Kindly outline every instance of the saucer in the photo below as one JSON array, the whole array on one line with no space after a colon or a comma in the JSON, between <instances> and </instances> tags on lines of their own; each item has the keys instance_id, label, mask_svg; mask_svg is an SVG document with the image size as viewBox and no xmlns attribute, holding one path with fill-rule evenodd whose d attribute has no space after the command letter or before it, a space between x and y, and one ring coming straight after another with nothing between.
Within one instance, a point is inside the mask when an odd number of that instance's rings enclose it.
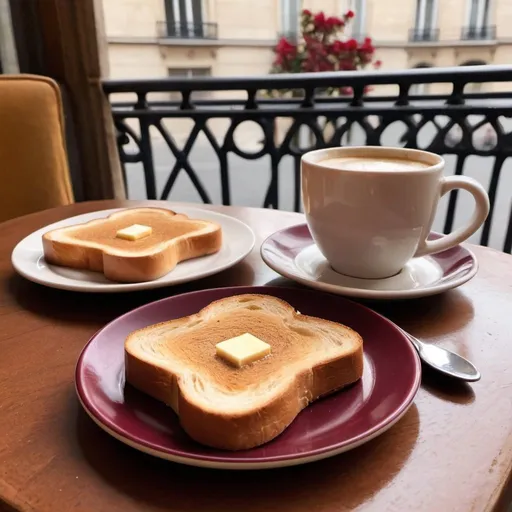
<instances>
[{"instance_id":1,"label":"saucer","mask_svg":"<svg viewBox=\"0 0 512 512\"><path fill-rule=\"evenodd\" d=\"M337 294L368 299L404 299L421 297L437 294L464 284L476 274L478 267L476 256L462 244L433 255L411 259L399 274L385 279L363 279L346 276L338 273L333 270L312 239L307 224L301 224L277 231L265 240L261 247L261 255L266 264L283 276L310 287ZM432 232L428 238L433 240L443 236Z\"/></svg>"},{"instance_id":2,"label":"saucer","mask_svg":"<svg viewBox=\"0 0 512 512\"><path fill-rule=\"evenodd\" d=\"M247 469L264 469L308 463L345 452L371 440L395 425L411 406L421 381L421 365L416 350L397 326L379 314L364 306L339 296L305 289L264 286L208 289L169 297L140 307L114 320L95 334L82 351L76 367L75 381L78 397L86 412L96 424L114 438L138 450L163 459L194 466L234 470ZM158 323L197 313L213 301L232 296L249 293L270 295L284 300L301 313L344 324L356 330L364 339L364 368L362 378L355 384L314 402L303 410L283 433L270 442L252 449L233 452L210 448L194 441L182 430L178 418L171 408L132 387L125 382L124 340L130 332Z\"/></svg>"},{"instance_id":3,"label":"saucer","mask_svg":"<svg viewBox=\"0 0 512 512\"><path fill-rule=\"evenodd\" d=\"M102 273L68 268L48 264L44 259L42 241L42 235L48 231L107 217L111 214L122 209L113 209L93 212L65 219L40 229L21 240L14 249L11 258L14 269L22 276L32 281L49 287L82 292L91 292L114 293L156 288L175 285L199 279L222 271L234 265L246 257L255 245L255 236L251 228L238 219L212 211L198 208L178 206L169 203L169 209L192 218L207 220L218 224L222 227L223 241L220 251L214 254L181 262L169 273L156 280L133 283L116 283L108 280Z\"/></svg>"}]
</instances>

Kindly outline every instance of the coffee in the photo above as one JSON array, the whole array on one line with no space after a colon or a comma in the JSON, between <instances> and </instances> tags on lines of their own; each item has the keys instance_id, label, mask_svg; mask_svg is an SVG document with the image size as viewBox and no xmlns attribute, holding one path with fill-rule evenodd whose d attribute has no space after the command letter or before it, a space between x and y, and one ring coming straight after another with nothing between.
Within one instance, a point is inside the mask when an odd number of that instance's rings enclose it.
<instances>
[{"instance_id":1,"label":"coffee","mask_svg":"<svg viewBox=\"0 0 512 512\"><path fill-rule=\"evenodd\" d=\"M453 247L473 234L484 221L489 210L489 200L483 187L473 180L463 176L443 177L444 160L435 154L417 150L366 146L319 149L303 155L301 161L301 182L304 211L309 229L316 245L335 271L342 274L360 278L375 279L387 278L400 272L411 258L439 252ZM435 240L428 239L440 196L454 189L463 189L473 194L476 204L474 215L467 225Z\"/></svg>"},{"instance_id":2,"label":"coffee","mask_svg":"<svg viewBox=\"0 0 512 512\"><path fill-rule=\"evenodd\" d=\"M331 158L319 161L318 164L329 168L348 171L408 171L426 169L432 165L415 160L391 158L353 157L342 157L340 158Z\"/></svg>"}]
</instances>

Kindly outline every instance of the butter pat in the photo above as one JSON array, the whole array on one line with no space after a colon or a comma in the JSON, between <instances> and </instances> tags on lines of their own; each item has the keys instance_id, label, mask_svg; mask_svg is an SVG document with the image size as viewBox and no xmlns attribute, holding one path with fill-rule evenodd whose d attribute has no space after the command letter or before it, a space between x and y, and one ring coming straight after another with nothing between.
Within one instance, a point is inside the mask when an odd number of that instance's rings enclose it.
<instances>
[{"instance_id":1,"label":"butter pat","mask_svg":"<svg viewBox=\"0 0 512 512\"><path fill-rule=\"evenodd\" d=\"M239 368L245 365L263 358L271 352L271 346L258 338L248 333L220 342L216 346L216 351L217 355Z\"/></svg>"},{"instance_id":2,"label":"butter pat","mask_svg":"<svg viewBox=\"0 0 512 512\"><path fill-rule=\"evenodd\" d=\"M135 224L117 231L116 236L118 238L134 241L149 236L152 232L152 228L148 226L137 224Z\"/></svg>"}]
</instances>

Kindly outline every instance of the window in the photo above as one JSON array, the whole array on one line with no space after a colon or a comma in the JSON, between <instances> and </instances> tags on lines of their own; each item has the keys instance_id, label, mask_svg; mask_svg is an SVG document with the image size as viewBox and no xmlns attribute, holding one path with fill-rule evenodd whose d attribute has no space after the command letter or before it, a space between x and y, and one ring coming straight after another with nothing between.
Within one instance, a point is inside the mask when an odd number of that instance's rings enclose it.
<instances>
[{"instance_id":1,"label":"window","mask_svg":"<svg viewBox=\"0 0 512 512\"><path fill-rule=\"evenodd\" d=\"M359 41L363 40L366 36L366 0L342 0L341 5L341 13L342 15L349 11L354 11L355 16L347 27L347 36L358 40Z\"/></svg>"},{"instance_id":2,"label":"window","mask_svg":"<svg viewBox=\"0 0 512 512\"><path fill-rule=\"evenodd\" d=\"M341 15L350 10L354 11L355 15L348 27L347 35L358 40L363 40L366 36L366 0L345 0L342 4Z\"/></svg>"},{"instance_id":3,"label":"window","mask_svg":"<svg viewBox=\"0 0 512 512\"><path fill-rule=\"evenodd\" d=\"M482 92L482 88L483 84L480 82L470 82L465 86L464 91L466 93L477 93ZM486 65L486 62L481 60L476 59L474 60L469 60L461 64L461 66L475 66Z\"/></svg>"},{"instance_id":4,"label":"window","mask_svg":"<svg viewBox=\"0 0 512 512\"><path fill-rule=\"evenodd\" d=\"M15 41L10 9L9 2L3 4L0 0L0 74L5 73L14 74L19 73L18 61Z\"/></svg>"},{"instance_id":5,"label":"window","mask_svg":"<svg viewBox=\"0 0 512 512\"><path fill-rule=\"evenodd\" d=\"M482 27L488 25L489 0L469 0L469 27Z\"/></svg>"},{"instance_id":6,"label":"window","mask_svg":"<svg viewBox=\"0 0 512 512\"><path fill-rule=\"evenodd\" d=\"M347 27L346 32L346 36L359 40L363 40L366 36L366 0L341 0L340 10L341 9L340 15L343 15L349 10L353 11L355 15Z\"/></svg>"},{"instance_id":7,"label":"window","mask_svg":"<svg viewBox=\"0 0 512 512\"><path fill-rule=\"evenodd\" d=\"M437 22L437 0L417 0L416 7L415 27L413 33L413 40L418 41L429 41L437 39L435 29Z\"/></svg>"},{"instance_id":8,"label":"window","mask_svg":"<svg viewBox=\"0 0 512 512\"><path fill-rule=\"evenodd\" d=\"M204 28L202 8L202 0L165 0L166 24L167 31L166 35L170 37L195 38L200 38L204 37Z\"/></svg>"},{"instance_id":9,"label":"window","mask_svg":"<svg viewBox=\"0 0 512 512\"><path fill-rule=\"evenodd\" d=\"M419 83L411 85L410 92L409 90L410 95L426 95L430 93L429 86L431 85L428 83ZM416 69L420 69L429 68L432 66L428 63L420 63L413 67Z\"/></svg>"},{"instance_id":10,"label":"window","mask_svg":"<svg viewBox=\"0 0 512 512\"><path fill-rule=\"evenodd\" d=\"M352 2L355 15L353 22L353 36L357 39L363 39L366 35L366 0L353 0Z\"/></svg>"},{"instance_id":11,"label":"window","mask_svg":"<svg viewBox=\"0 0 512 512\"><path fill-rule=\"evenodd\" d=\"M186 78L203 77L207 77L211 76L211 68L168 68L168 76L172 78ZM190 99L207 99L210 95L211 91L193 91ZM176 101L181 99L181 93L177 92L171 92L171 98L169 99Z\"/></svg>"},{"instance_id":12,"label":"window","mask_svg":"<svg viewBox=\"0 0 512 512\"><path fill-rule=\"evenodd\" d=\"M467 11L467 25L464 29L463 34L463 39L490 39L494 38L494 33L489 25L489 16L490 0L468 0Z\"/></svg>"},{"instance_id":13,"label":"window","mask_svg":"<svg viewBox=\"0 0 512 512\"><path fill-rule=\"evenodd\" d=\"M299 16L300 0L281 0L281 27L282 35L292 40L297 40L299 31Z\"/></svg>"},{"instance_id":14,"label":"window","mask_svg":"<svg viewBox=\"0 0 512 512\"><path fill-rule=\"evenodd\" d=\"M211 76L211 68L168 68L168 73L169 77L181 78L206 77Z\"/></svg>"}]
</instances>

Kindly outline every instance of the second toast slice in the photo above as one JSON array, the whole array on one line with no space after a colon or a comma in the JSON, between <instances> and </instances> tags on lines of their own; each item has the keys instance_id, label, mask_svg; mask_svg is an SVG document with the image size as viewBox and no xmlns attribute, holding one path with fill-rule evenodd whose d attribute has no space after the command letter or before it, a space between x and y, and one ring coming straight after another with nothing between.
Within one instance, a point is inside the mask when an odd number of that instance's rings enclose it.
<instances>
[{"instance_id":1,"label":"second toast slice","mask_svg":"<svg viewBox=\"0 0 512 512\"><path fill-rule=\"evenodd\" d=\"M132 208L117 212L105 218L51 231L43 235L44 258L48 263L73 268L103 272L106 278L118 282L138 282L154 280L170 272L179 262L217 252L221 248L222 240L221 226L209 221L191 219L185 215L161 208ZM118 231L135 224L151 227L152 231L150 235L139 240L124 240L116 236Z\"/></svg>"}]
</instances>

